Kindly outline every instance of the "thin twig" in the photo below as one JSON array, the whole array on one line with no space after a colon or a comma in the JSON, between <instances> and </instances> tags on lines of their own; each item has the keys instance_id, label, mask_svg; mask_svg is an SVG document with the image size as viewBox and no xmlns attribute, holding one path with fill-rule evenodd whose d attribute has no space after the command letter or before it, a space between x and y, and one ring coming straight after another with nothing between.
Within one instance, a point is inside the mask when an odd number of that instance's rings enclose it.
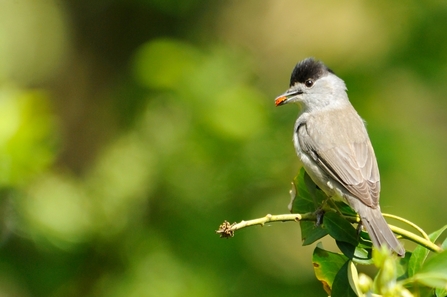
<instances>
[{"instance_id":1,"label":"thin twig","mask_svg":"<svg viewBox=\"0 0 447 297\"><path fill-rule=\"evenodd\" d=\"M439 246L429 240L426 239L411 232L401 228L391 225L389 225L390 229L395 233L402 236L402 237L414 242L434 252L438 253L444 251Z\"/></svg>"},{"instance_id":2,"label":"thin twig","mask_svg":"<svg viewBox=\"0 0 447 297\"><path fill-rule=\"evenodd\" d=\"M395 219L396 220L403 222L411 226L415 229L421 233L421 234L426 240L430 241L430 240L428 236L424 231L424 230L412 222L405 219L401 217L394 215L385 213L381 213L383 214L383 216Z\"/></svg>"}]
</instances>

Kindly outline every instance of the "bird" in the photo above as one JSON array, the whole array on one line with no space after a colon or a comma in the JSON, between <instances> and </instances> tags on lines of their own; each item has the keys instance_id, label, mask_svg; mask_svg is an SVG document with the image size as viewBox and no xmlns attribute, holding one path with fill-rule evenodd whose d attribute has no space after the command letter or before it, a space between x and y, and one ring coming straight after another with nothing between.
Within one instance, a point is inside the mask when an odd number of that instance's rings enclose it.
<instances>
[{"instance_id":1,"label":"bird","mask_svg":"<svg viewBox=\"0 0 447 297\"><path fill-rule=\"evenodd\" d=\"M348 204L359 216L362 224L368 233L374 246L378 248L384 245L401 257L405 256L405 250L389 227L382 214L379 203L380 193L380 178L378 166L375 154L363 120L349 101L345 82L322 62L313 58L307 58L296 64L292 72L289 89L275 99L275 105L280 106L290 103L294 103L300 105L300 111L293 130L293 143L297 154L306 172L317 186L329 197L335 200L341 200Z\"/></svg>"}]
</instances>

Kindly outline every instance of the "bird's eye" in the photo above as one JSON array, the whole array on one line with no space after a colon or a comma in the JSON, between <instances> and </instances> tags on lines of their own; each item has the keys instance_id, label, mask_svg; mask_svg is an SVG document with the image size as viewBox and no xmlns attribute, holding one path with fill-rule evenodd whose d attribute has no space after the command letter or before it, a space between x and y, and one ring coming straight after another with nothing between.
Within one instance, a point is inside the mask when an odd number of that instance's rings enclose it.
<instances>
[{"instance_id":1,"label":"bird's eye","mask_svg":"<svg viewBox=\"0 0 447 297\"><path fill-rule=\"evenodd\" d=\"M314 81L310 79L306 80L305 83L306 87L308 87L308 88L312 86L314 83Z\"/></svg>"}]
</instances>

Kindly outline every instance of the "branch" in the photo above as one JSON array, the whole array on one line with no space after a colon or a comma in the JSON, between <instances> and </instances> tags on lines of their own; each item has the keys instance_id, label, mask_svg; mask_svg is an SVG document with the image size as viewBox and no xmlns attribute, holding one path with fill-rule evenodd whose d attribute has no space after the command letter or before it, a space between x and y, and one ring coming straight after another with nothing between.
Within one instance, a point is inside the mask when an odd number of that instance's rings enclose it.
<instances>
[{"instance_id":1,"label":"branch","mask_svg":"<svg viewBox=\"0 0 447 297\"><path fill-rule=\"evenodd\" d=\"M314 213L309 212L304 214L286 214L274 215L268 214L264 217L251 220L247 221L243 221L236 223L231 224L227 221L225 221L220 225L218 231L217 229L215 233L220 234L221 239L222 238L234 237L234 232L240 229L247 227L258 225L264 226L265 223L280 222L295 221L293 222L304 221L313 221L317 222L318 216ZM358 223L357 217L345 216L346 219L352 223Z\"/></svg>"},{"instance_id":2,"label":"branch","mask_svg":"<svg viewBox=\"0 0 447 297\"><path fill-rule=\"evenodd\" d=\"M258 225L264 226L265 223L274 222L281 222L292 221L296 222L298 221L305 220L316 221L316 216L312 213L307 213L305 214L288 214L274 215L268 214L264 217L247 221L242 221L239 223L235 223L231 224L227 221L225 221L220 225L218 230L216 230L217 235L219 233L221 238L226 238L234 236L234 232L240 229L251 226Z\"/></svg>"},{"instance_id":3,"label":"branch","mask_svg":"<svg viewBox=\"0 0 447 297\"><path fill-rule=\"evenodd\" d=\"M264 226L265 223L281 222L294 221L292 222L305 221L313 221L317 222L319 216L314 213L305 213L303 214L286 214L274 215L268 214L264 217L232 224L227 221L224 221L216 232L222 238L226 238L233 237L235 231L248 227L258 225ZM430 250L438 253L442 251L441 248L429 240L404 229L389 224L390 229L396 234L400 235L402 237L421 245ZM343 216L351 223L359 223L359 218L351 216Z\"/></svg>"}]
</instances>

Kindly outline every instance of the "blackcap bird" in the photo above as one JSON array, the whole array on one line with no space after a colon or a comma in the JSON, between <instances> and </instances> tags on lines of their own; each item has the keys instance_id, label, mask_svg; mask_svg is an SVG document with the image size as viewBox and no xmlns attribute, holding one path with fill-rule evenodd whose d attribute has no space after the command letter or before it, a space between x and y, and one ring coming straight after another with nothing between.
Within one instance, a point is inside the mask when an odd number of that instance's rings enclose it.
<instances>
[{"instance_id":1,"label":"blackcap bird","mask_svg":"<svg viewBox=\"0 0 447 297\"><path fill-rule=\"evenodd\" d=\"M295 123L293 134L293 142L298 156L306 172L317 186L333 199L341 199L357 212L372 241L373 245L377 247L385 245L400 256L404 256L405 251L390 229L381 212L379 204L380 184L380 177L376 157L363 121L351 104L347 96L345 83L321 62L308 57L296 65L291 76L289 89L275 100L276 106L292 103L298 104L301 108L299 115Z\"/></svg>"}]
</instances>

